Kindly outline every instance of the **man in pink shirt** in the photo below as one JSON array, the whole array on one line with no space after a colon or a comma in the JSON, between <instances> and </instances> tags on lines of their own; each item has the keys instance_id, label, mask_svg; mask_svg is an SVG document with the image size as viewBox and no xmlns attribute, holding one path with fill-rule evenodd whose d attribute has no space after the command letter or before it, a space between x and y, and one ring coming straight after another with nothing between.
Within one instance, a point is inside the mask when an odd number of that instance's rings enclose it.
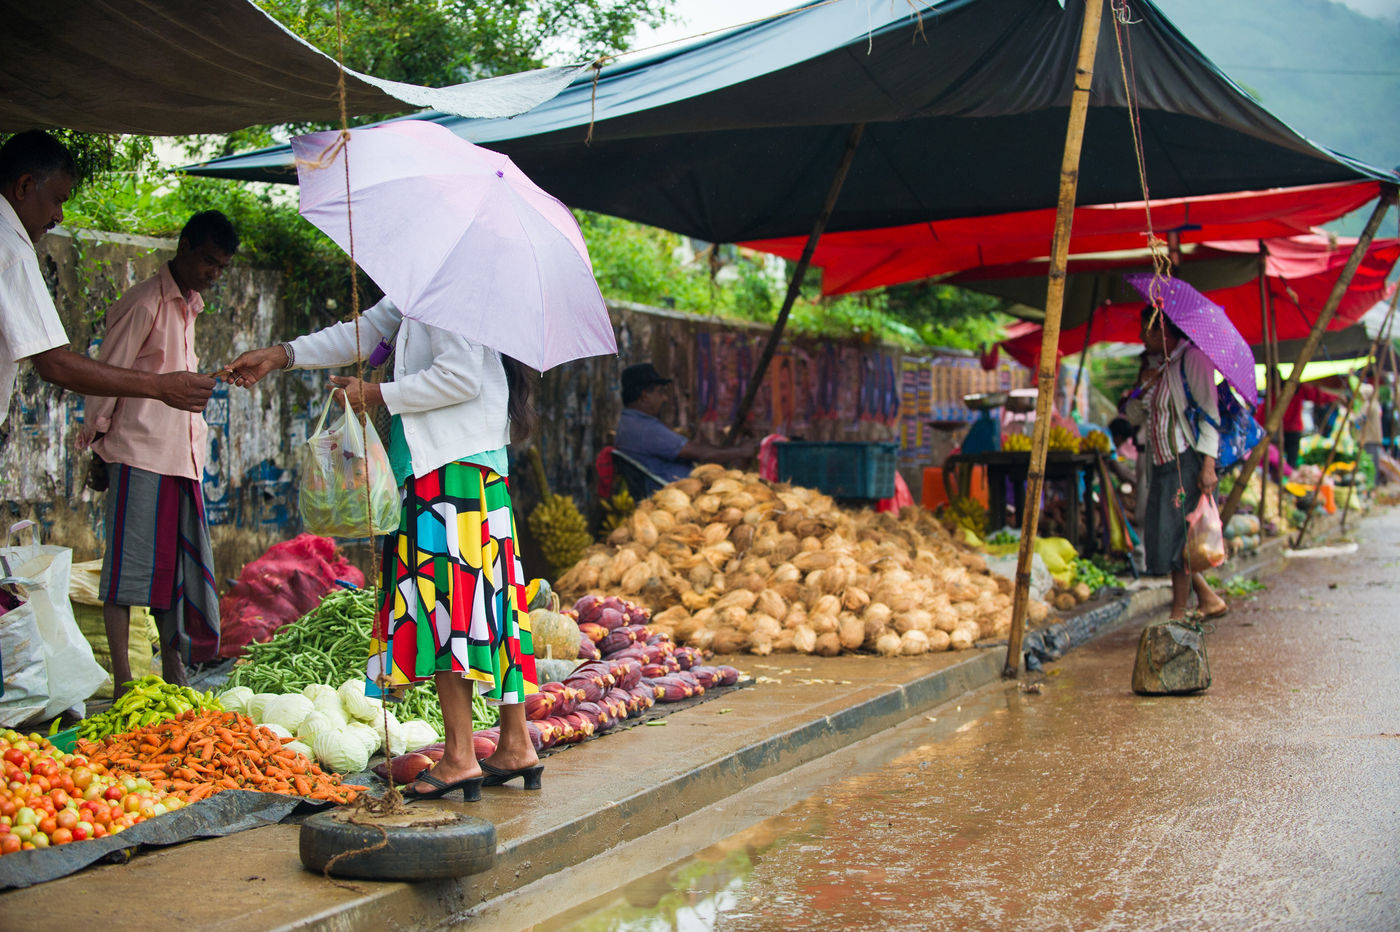
<instances>
[{"instance_id":1,"label":"man in pink shirt","mask_svg":"<svg viewBox=\"0 0 1400 932\"><path fill-rule=\"evenodd\" d=\"M127 653L130 606L150 606L160 628L163 674L168 683L186 683L185 663L209 660L217 655L219 623L217 594L202 489L208 429L201 413L176 410L151 399L88 397L80 440L108 465L104 555L100 588L117 696L131 676ZM215 284L240 244L230 221L219 211L205 211L192 217L181 232L175 257L156 274L132 287L106 314L107 330L101 349L103 362L147 372L199 371L194 340L195 321L204 306L200 293Z\"/></svg>"}]
</instances>

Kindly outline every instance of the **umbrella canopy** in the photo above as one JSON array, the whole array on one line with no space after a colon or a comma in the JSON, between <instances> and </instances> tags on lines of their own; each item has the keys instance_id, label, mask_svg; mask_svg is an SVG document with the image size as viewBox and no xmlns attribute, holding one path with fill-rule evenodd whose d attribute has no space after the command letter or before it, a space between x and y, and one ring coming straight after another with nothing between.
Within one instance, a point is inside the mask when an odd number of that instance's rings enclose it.
<instances>
[{"instance_id":1,"label":"umbrella canopy","mask_svg":"<svg viewBox=\"0 0 1400 932\"><path fill-rule=\"evenodd\" d=\"M434 123L404 121L351 130L343 149L336 146L341 134L333 130L295 138L301 187L301 214L350 252L350 225L354 228L353 258L408 317L455 332L542 371L575 358L616 353L615 337L579 227L567 207L533 183L504 155L475 146Z\"/></svg>"},{"instance_id":2,"label":"umbrella canopy","mask_svg":"<svg viewBox=\"0 0 1400 932\"><path fill-rule=\"evenodd\" d=\"M1226 315L1225 310L1185 282L1173 278L1164 280L1150 275L1132 275L1127 280L1147 300L1154 304L1211 360L1215 367L1246 403L1253 405L1259 400L1254 377L1254 361L1248 345Z\"/></svg>"},{"instance_id":3,"label":"umbrella canopy","mask_svg":"<svg viewBox=\"0 0 1400 932\"><path fill-rule=\"evenodd\" d=\"M829 233L1054 207L1084 4L1078 0L943 0L918 3L826 0L783 18L749 25L678 51L603 69L596 83L579 80L551 101L516 119L469 120L433 117L459 135L506 153L536 181L573 207L596 210L719 243L808 234L856 123L866 127L826 229ZM1154 198L1172 198L1375 178L1395 181L1394 173L1370 168L1306 140L1268 113L1202 55L1149 0L1134 0L1130 36L1147 175ZM1132 201L1142 196L1111 16L1105 16L1094 71L1078 198L1089 205ZM275 148L203 163L193 172L259 180L292 180L290 151Z\"/></svg>"},{"instance_id":4,"label":"umbrella canopy","mask_svg":"<svg viewBox=\"0 0 1400 932\"><path fill-rule=\"evenodd\" d=\"M990 216L959 218L890 228L829 233L821 238L810 263L821 268L823 294L848 293L967 271L971 269L1041 259L1049 256L1056 211L1046 209ZM1180 245L1225 240L1246 241L1252 251L1255 241L1305 234L1374 200L1379 193L1379 182L1358 182L1158 200L1150 202L1153 231L1162 238L1172 234ZM1071 256L1145 248L1147 205L1140 202L1076 207L1072 221ZM796 261L806 244L806 237L788 237L740 244Z\"/></svg>"},{"instance_id":5,"label":"umbrella canopy","mask_svg":"<svg viewBox=\"0 0 1400 932\"><path fill-rule=\"evenodd\" d=\"M1305 339L1348 258L1356 239L1310 235L1264 242L1269 303L1280 341ZM1061 355L1080 353L1086 343L1138 342L1140 300L1123 277L1146 268L1143 255L1124 259L1084 257L1070 261L1066 298L1077 302L1066 311L1082 322L1061 332L1059 346ZM1211 301L1224 307L1236 329L1253 347L1263 343L1261 296L1257 277L1259 244L1211 243L1183 250L1182 263L1172 274L1204 290ZM1370 308L1390 294L1385 280L1400 257L1400 239L1373 240L1329 326L1329 334L1352 328ZM968 274L991 276L965 286L1005 295L1018 295L1031 302L1043 301L1046 275L1044 263L1024 263L1013 266L976 270ZM1010 328L1001 346L1020 362L1034 369L1040 354L1040 325L1029 322ZM1296 347L1279 344L1284 359L1296 355ZM1096 307L1091 327L1087 321L1090 306ZM1249 248L1251 253L1237 253L1239 248ZM1098 297L1092 298L1097 283Z\"/></svg>"}]
</instances>

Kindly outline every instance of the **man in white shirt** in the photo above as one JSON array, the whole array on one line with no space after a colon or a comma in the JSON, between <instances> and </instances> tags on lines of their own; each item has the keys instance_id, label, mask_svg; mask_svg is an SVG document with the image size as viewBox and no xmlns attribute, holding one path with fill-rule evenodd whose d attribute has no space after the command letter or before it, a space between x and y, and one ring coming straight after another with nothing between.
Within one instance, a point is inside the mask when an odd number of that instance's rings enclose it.
<instances>
[{"instance_id":1,"label":"man in white shirt","mask_svg":"<svg viewBox=\"0 0 1400 932\"><path fill-rule=\"evenodd\" d=\"M76 167L69 152L57 139L41 131L30 131L13 135L0 149L0 268L0 427L5 423L20 360L30 359L43 379L66 389L89 395L155 398L174 408L202 412L216 383L212 377L190 372L152 373L110 366L73 352L40 269L34 247L42 235L63 220L63 204L70 196L77 181Z\"/></svg>"}]
</instances>

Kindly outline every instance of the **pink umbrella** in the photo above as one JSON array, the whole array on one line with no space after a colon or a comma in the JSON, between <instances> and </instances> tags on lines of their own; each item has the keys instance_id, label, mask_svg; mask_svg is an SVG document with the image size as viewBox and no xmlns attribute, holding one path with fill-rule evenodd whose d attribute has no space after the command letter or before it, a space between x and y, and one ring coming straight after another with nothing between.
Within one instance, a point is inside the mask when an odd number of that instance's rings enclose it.
<instances>
[{"instance_id":1,"label":"pink umbrella","mask_svg":"<svg viewBox=\"0 0 1400 932\"><path fill-rule=\"evenodd\" d=\"M1249 347L1224 310L1187 283L1178 279L1156 279L1150 274L1125 275L1125 280L1149 301L1157 304L1171 321L1208 357L1240 397L1249 405L1257 404L1258 398L1253 355Z\"/></svg>"},{"instance_id":2,"label":"pink umbrella","mask_svg":"<svg viewBox=\"0 0 1400 932\"><path fill-rule=\"evenodd\" d=\"M300 181L300 213L349 252L352 222L355 260L407 317L452 331L497 350L541 371L577 358L617 353L614 334L580 228L568 208L536 185L504 155L471 144L437 123L408 120L352 130L343 150L337 147L338 130L297 137L292 142ZM347 218L347 194L353 219Z\"/></svg>"}]
</instances>

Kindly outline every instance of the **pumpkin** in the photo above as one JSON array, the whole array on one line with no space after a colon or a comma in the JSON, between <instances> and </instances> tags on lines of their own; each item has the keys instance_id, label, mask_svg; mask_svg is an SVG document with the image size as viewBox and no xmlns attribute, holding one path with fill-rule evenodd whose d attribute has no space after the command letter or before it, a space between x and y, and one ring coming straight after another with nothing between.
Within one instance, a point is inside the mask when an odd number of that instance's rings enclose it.
<instances>
[{"instance_id":1,"label":"pumpkin","mask_svg":"<svg viewBox=\"0 0 1400 932\"><path fill-rule=\"evenodd\" d=\"M579 648L579 628L574 620L558 611L559 599L557 594L551 593L551 607L538 609L529 613L534 649L537 657L569 661L577 659Z\"/></svg>"}]
</instances>

